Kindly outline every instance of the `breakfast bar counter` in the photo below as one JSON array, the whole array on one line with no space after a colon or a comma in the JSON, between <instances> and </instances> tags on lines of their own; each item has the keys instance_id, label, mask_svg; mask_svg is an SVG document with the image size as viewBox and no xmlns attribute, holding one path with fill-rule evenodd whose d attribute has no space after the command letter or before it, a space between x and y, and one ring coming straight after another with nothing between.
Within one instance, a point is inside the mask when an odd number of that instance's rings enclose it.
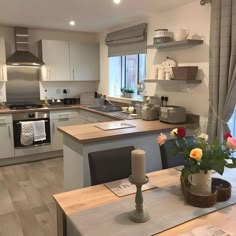
<instances>
[{"instance_id":1,"label":"breakfast bar counter","mask_svg":"<svg viewBox=\"0 0 236 236\"><path fill-rule=\"evenodd\" d=\"M162 169L159 146L156 140L157 137L160 132L166 132L176 127L184 127L194 129L199 125L194 119L184 124L179 125L163 123L157 120L153 121L144 121L140 119L133 120L116 121L97 123L79 125L63 127L59 127L58 130L63 133L64 170L64 190L72 190L86 187L91 185L89 164L88 159L88 153L128 146L133 146L136 148L143 149L146 153L146 171L150 172Z\"/></svg>"},{"instance_id":2,"label":"breakfast bar counter","mask_svg":"<svg viewBox=\"0 0 236 236\"><path fill-rule=\"evenodd\" d=\"M124 137L139 136L145 134L155 133L157 135L159 132L175 128L175 127L196 128L197 124L195 120L191 117L187 123L183 124L169 124L161 122L158 120L146 121L139 119L120 121L104 122L104 129L105 129L105 122L107 125L107 130L106 130L96 127L100 125L97 123L88 124L76 126L59 127L58 130L77 141L79 143L88 143L113 139L119 139ZM121 126L130 125L134 127L124 128ZM116 125L121 127L115 128L114 126ZM109 124L113 123L112 124L109 130Z\"/></svg>"}]
</instances>

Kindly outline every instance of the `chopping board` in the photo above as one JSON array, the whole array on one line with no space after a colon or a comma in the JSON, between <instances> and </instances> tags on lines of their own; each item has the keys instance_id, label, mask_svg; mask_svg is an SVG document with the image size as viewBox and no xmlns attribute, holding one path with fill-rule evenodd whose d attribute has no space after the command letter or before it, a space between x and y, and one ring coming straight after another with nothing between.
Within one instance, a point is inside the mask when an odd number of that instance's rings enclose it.
<instances>
[{"instance_id":1,"label":"chopping board","mask_svg":"<svg viewBox=\"0 0 236 236\"><path fill-rule=\"evenodd\" d=\"M122 129L126 128L130 128L137 127L133 125L125 122L119 122L121 123L117 123L99 124L94 126L105 131L109 130Z\"/></svg>"}]
</instances>

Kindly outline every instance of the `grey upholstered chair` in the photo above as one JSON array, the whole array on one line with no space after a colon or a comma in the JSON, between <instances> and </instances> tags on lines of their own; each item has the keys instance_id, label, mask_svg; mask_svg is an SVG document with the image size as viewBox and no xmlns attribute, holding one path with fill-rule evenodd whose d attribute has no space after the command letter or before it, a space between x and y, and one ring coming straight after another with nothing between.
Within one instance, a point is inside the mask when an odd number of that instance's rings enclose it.
<instances>
[{"instance_id":1,"label":"grey upholstered chair","mask_svg":"<svg viewBox=\"0 0 236 236\"><path fill-rule=\"evenodd\" d=\"M162 168L165 169L178 166L183 165L186 163L184 158L182 154L180 153L175 154L173 150L175 139L171 139L173 140L167 140L165 144L160 146L161 159L162 163ZM194 137L192 136L188 136L186 137L185 137L188 143L190 143L194 148Z\"/></svg>"},{"instance_id":2,"label":"grey upholstered chair","mask_svg":"<svg viewBox=\"0 0 236 236\"><path fill-rule=\"evenodd\" d=\"M131 174L131 151L135 149L133 146L126 146L128 147L124 147L113 149L105 150L94 152L88 154L90 171L91 181L91 185L95 185L116 180L126 178Z\"/></svg>"}]
</instances>

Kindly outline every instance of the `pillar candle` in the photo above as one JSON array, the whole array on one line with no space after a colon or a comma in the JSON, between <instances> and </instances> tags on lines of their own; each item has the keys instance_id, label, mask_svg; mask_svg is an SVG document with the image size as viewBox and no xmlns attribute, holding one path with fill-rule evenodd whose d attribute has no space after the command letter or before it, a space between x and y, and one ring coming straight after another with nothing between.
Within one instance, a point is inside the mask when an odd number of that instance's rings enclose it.
<instances>
[{"instance_id":1,"label":"pillar candle","mask_svg":"<svg viewBox=\"0 0 236 236\"><path fill-rule=\"evenodd\" d=\"M132 176L133 180L138 182L143 181L145 181L145 151L137 149L135 150L133 150L131 154L132 170Z\"/></svg>"}]
</instances>

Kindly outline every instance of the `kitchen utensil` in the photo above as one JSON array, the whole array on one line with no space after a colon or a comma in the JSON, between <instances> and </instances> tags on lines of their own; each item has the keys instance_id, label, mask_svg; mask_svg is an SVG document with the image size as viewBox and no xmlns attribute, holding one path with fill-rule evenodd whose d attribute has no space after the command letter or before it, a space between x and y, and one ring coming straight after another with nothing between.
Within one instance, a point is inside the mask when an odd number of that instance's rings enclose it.
<instances>
[{"instance_id":1,"label":"kitchen utensil","mask_svg":"<svg viewBox=\"0 0 236 236\"><path fill-rule=\"evenodd\" d=\"M155 29L155 34L153 39L153 43L155 44L159 43L163 43L172 41L173 37L173 33L168 31L168 29L157 29L156 31Z\"/></svg>"},{"instance_id":2,"label":"kitchen utensil","mask_svg":"<svg viewBox=\"0 0 236 236\"><path fill-rule=\"evenodd\" d=\"M161 122L170 123L175 124L182 123L186 122L186 111L184 107L178 106L165 106L160 108L160 113L159 118Z\"/></svg>"},{"instance_id":3,"label":"kitchen utensil","mask_svg":"<svg viewBox=\"0 0 236 236\"><path fill-rule=\"evenodd\" d=\"M166 106L167 106L168 98L167 96L164 97L165 105Z\"/></svg>"},{"instance_id":4,"label":"kitchen utensil","mask_svg":"<svg viewBox=\"0 0 236 236\"><path fill-rule=\"evenodd\" d=\"M163 96L161 96L161 107L165 106L164 105L164 101L165 97Z\"/></svg>"},{"instance_id":5,"label":"kitchen utensil","mask_svg":"<svg viewBox=\"0 0 236 236\"><path fill-rule=\"evenodd\" d=\"M158 80L164 80L164 70L162 66L160 66L158 70Z\"/></svg>"},{"instance_id":6,"label":"kitchen utensil","mask_svg":"<svg viewBox=\"0 0 236 236\"><path fill-rule=\"evenodd\" d=\"M64 98L64 105L69 105L76 104L76 98Z\"/></svg>"},{"instance_id":7,"label":"kitchen utensil","mask_svg":"<svg viewBox=\"0 0 236 236\"><path fill-rule=\"evenodd\" d=\"M158 119L158 110L156 106L155 108L154 104L151 104L150 101L150 97L148 97L145 104L143 106L141 112L141 118L144 120L154 120Z\"/></svg>"},{"instance_id":8,"label":"kitchen utensil","mask_svg":"<svg viewBox=\"0 0 236 236\"><path fill-rule=\"evenodd\" d=\"M175 42L176 41L186 40L190 32L191 31L182 28L180 29L176 32L174 38L175 38Z\"/></svg>"}]
</instances>

